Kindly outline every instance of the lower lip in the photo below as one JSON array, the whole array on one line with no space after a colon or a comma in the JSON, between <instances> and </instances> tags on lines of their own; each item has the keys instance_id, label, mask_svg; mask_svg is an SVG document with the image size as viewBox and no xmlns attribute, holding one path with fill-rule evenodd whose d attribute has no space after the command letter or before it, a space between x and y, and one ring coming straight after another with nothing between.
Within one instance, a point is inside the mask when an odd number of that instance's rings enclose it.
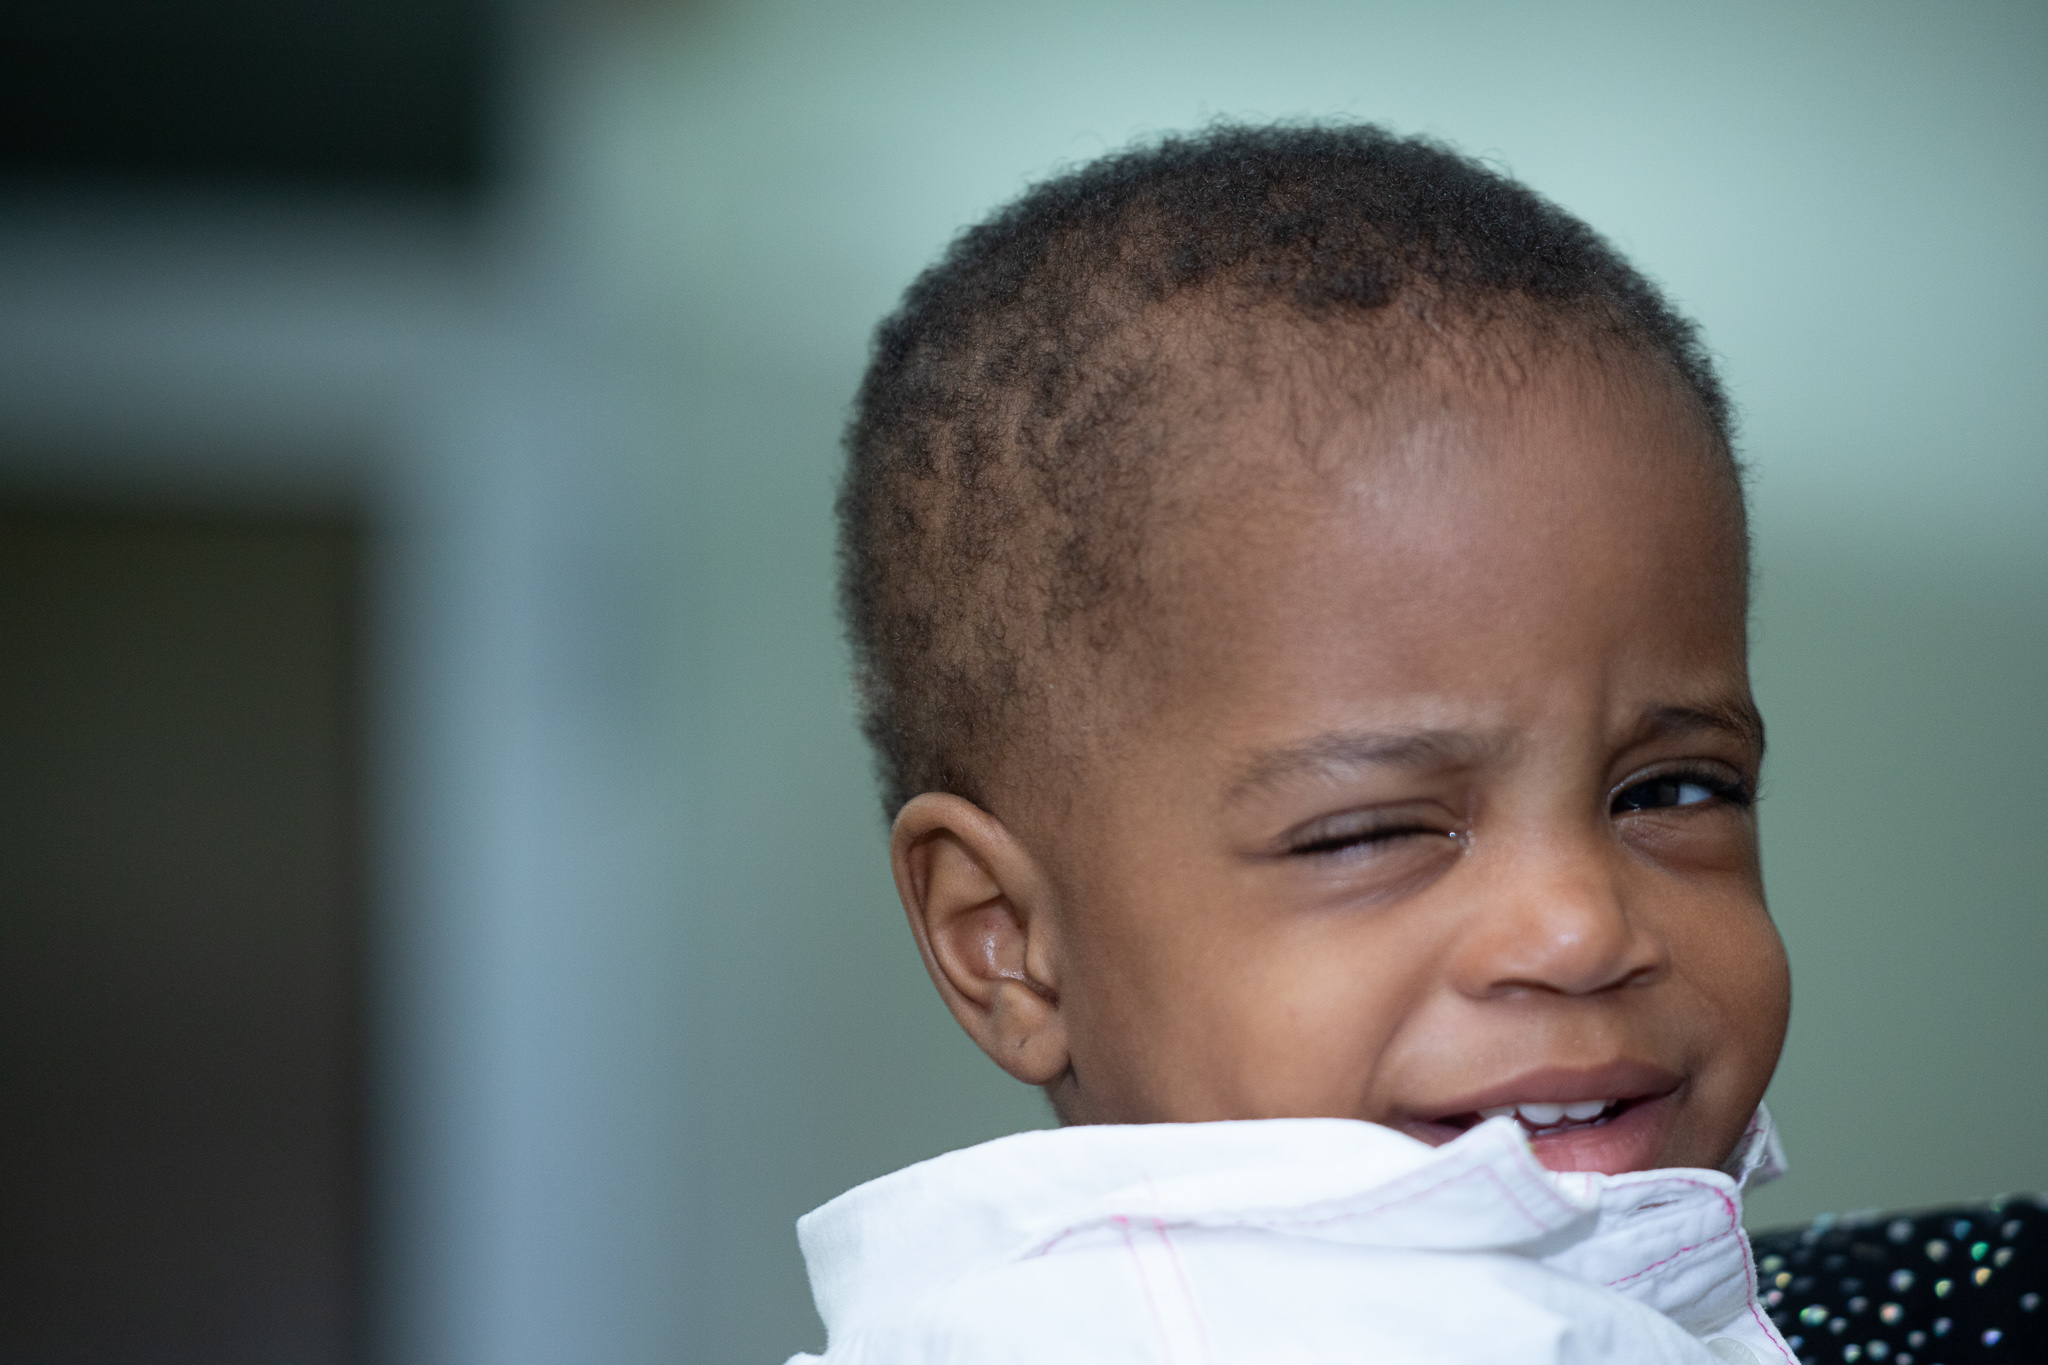
<instances>
[{"instance_id":1,"label":"lower lip","mask_svg":"<svg viewBox=\"0 0 2048 1365\"><path fill-rule=\"evenodd\" d=\"M1531 1151L1545 1168L1560 1172L1595 1172L1609 1175L1655 1168L1667 1142L1676 1107L1673 1094L1632 1102L1613 1118L1605 1122L1552 1134L1531 1134Z\"/></svg>"}]
</instances>

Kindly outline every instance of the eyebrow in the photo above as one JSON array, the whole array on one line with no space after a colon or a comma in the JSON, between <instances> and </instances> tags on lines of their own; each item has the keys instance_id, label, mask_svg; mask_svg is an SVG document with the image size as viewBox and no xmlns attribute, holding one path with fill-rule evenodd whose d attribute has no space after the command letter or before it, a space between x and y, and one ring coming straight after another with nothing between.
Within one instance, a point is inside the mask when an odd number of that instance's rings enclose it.
<instances>
[{"instance_id":1,"label":"eyebrow","mask_svg":"<svg viewBox=\"0 0 2048 1365\"><path fill-rule=\"evenodd\" d=\"M1247 763L1226 791L1226 803L1236 802L1250 793L1305 776L1334 776L1372 766L1405 769L1469 766L1500 750L1509 741L1505 735L1484 736L1450 729L1392 729L1327 732L1300 743L1262 753ZM1760 759L1765 749L1765 725L1755 705L1746 698L1729 701L1657 706L1646 712L1632 742L1659 737L1707 732L1731 735L1754 748Z\"/></svg>"},{"instance_id":2,"label":"eyebrow","mask_svg":"<svg viewBox=\"0 0 2048 1365\"><path fill-rule=\"evenodd\" d=\"M1484 739L1464 731L1437 729L1393 729L1387 730L1329 732L1292 745L1262 753L1247 763L1227 791L1226 802L1233 802L1252 792L1302 776L1335 775L1367 767L1407 769L1467 765L1501 746L1501 739Z\"/></svg>"},{"instance_id":3,"label":"eyebrow","mask_svg":"<svg viewBox=\"0 0 2048 1365\"><path fill-rule=\"evenodd\" d=\"M1766 748L1765 724L1754 703L1745 697L1736 700L1695 705L1670 705L1653 708L1646 716L1640 732L1642 738L1704 732L1730 734L1754 748L1760 759Z\"/></svg>"}]
</instances>

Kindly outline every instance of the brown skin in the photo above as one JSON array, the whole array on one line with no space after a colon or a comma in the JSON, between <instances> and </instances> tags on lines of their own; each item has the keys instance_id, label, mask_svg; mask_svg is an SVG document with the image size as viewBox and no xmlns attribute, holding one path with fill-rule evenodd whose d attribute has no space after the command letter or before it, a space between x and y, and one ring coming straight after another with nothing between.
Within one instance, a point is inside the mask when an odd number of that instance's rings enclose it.
<instances>
[{"instance_id":1,"label":"brown skin","mask_svg":"<svg viewBox=\"0 0 2048 1365\"><path fill-rule=\"evenodd\" d=\"M1148 551L1147 656L1171 663L1095 719L1119 736L1076 763L1057 801L1014 783L993 797L1003 820L953 795L925 793L905 805L893 830L896 881L932 978L962 1027L1007 1072L1048 1089L1066 1122L1113 1123L1333 1115L1387 1124L1434 1143L1457 1136L1485 1105L1594 1098L1627 1100L1597 1125L1537 1139L1536 1154L1553 1168L1616 1171L1725 1162L1775 1068L1789 1011L1789 971L1762 892L1753 808L1763 742L1747 680L1744 572L1734 490L1706 456L1698 424L1666 387L1556 359L1536 366L1512 393L1443 392L1405 417L1335 419L1304 461L1297 423L1250 405Z\"/></svg>"}]
</instances>

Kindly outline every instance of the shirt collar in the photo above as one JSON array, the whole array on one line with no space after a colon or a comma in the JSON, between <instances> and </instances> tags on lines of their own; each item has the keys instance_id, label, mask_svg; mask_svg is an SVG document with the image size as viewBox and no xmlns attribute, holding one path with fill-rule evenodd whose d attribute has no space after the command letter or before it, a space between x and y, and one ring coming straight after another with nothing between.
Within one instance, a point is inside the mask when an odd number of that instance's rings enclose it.
<instances>
[{"instance_id":1,"label":"shirt collar","mask_svg":"<svg viewBox=\"0 0 2048 1365\"><path fill-rule=\"evenodd\" d=\"M1104 1235L1122 1219L1156 1220L1165 1226L1242 1227L1363 1245L1439 1250L1517 1251L1645 1302L1699 1333L1756 1310L1747 1242L1740 1234L1740 1193L1783 1171L1783 1156L1769 1114L1760 1106L1723 1170L1669 1169L1614 1176L1546 1171L1511 1118L1490 1120L1437 1149L1383 1126L1336 1118L1066 1128L1024 1133L941 1156L856 1188L804 1217L797 1225L820 1315L834 1335L857 1320L930 1292L965 1273L1053 1252L1070 1239Z\"/></svg>"}]
</instances>

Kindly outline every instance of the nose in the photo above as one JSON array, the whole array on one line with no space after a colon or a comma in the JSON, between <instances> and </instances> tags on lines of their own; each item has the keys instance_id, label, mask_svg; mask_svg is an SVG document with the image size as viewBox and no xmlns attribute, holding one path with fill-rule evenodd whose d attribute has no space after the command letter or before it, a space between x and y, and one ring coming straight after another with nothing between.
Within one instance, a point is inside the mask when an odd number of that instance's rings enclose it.
<instances>
[{"instance_id":1,"label":"nose","mask_svg":"<svg viewBox=\"0 0 2048 1365\"><path fill-rule=\"evenodd\" d=\"M1458 988L1471 999L1530 994L1581 997L1657 982L1670 970L1667 945L1642 914L1631 914L1631 873L1625 852L1593 831L1574 837L1553 830L1495 850L1495 865L1477 892L1479 902L1457 945L1454 973Z\"/></svg>"}]
</instances>

